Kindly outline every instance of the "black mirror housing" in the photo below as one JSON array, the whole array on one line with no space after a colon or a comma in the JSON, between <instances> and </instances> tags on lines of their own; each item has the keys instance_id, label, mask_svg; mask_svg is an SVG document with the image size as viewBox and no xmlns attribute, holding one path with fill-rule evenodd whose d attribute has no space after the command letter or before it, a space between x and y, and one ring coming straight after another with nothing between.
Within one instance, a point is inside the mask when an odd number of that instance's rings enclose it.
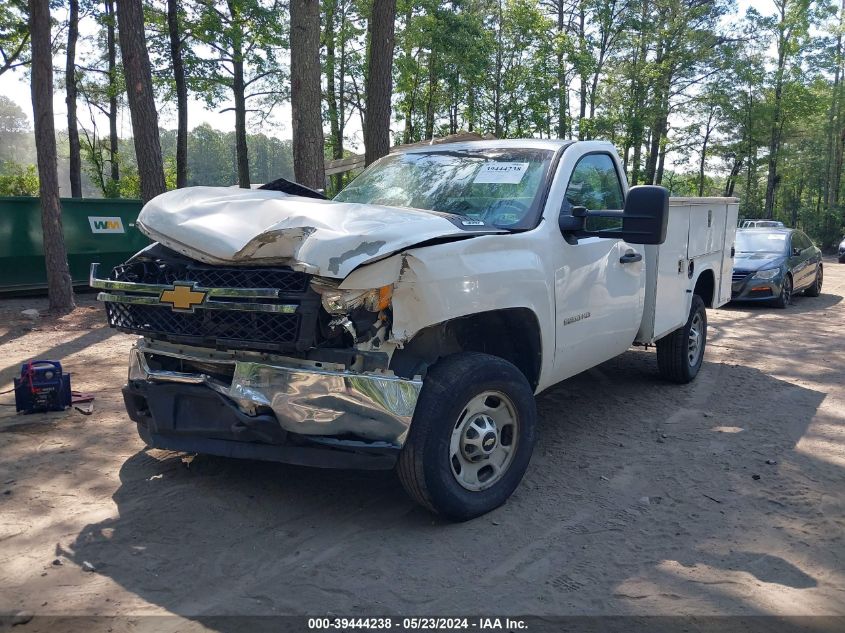
<instances>
[{"instance_id":1,"label":"black mirror housing","mask_svg":"<svg viewBox=\"0 0 845 633\"><path fill-rule=\"evenodd\" d=\"M648 185L643 185L630 188L626 197L624 211L622 217L622 236L624 240L632 244L655 245L662 244L666 238L669 210L669 191L664 187Z\"/></svg>"},{"instance_id":2,"label":"black mirror housing","mask_svg":"<svg viewBox=\"0 0 845 633\"><path fill-rule=\"evenodd\" d=\"M559 227L567 242L574 244L579 237L619 238L633 244L662 244L666 238L669 208L669 191L660 186L643 185L630 188L625 200L625 207L623 211L589 211L583 207L571 207L570 212L559 216ZM621 228L594 231L586 231L586 220L589 217L610 218L621 219Z\"/></svg>"}]
</instances>

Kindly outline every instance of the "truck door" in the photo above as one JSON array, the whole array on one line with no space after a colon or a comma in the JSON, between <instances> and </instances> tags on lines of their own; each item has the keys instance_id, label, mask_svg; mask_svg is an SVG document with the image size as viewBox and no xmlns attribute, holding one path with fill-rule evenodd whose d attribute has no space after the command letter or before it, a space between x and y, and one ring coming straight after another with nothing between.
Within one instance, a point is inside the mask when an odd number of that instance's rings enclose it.
<instances>
[{"instance_id":1,"label":"truck door","mask_svg":"<svg viewBox=\"0 0 845 633\"><path fill-rule=\"evenodd\" d=\"M575 374L623 352L633 343L642 317L645 280L644 247L631 245L617 238L580 238L577 244L568 243L560 236L561 258L555 273L556 322L556 366L560 379ZM590 152L578 158L566 187L563 213L575 206L583 206L590 210L621 210L625 204L620 167L608 152ZM619 220L590 218L586 229L593 230L618 225Z\"/></svg>"}]
</instances>

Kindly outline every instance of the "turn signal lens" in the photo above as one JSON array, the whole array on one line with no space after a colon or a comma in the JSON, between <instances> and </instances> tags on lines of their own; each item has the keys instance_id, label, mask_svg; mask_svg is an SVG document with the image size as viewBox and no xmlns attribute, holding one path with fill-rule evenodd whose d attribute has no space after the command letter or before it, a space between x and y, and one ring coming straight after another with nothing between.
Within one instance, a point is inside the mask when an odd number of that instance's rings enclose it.
<instances>
[{"instance_id":1,"label":"turn signal lens","mask_svg":"<svg viewBox=\"0 0 845 633\"><path fill-rule=\"evenodd\" d=\"M384 286L378 289L378 299L377 310L372 311L381 311L386 309L390 306L392 297L392 292L393 288L391 284L387 286Z\"/></svg>"},{"instance_id":2,"label":"turn signal lens","mask_svg":"<svg viewBox=\"0 0 845 633\"><path fill-rule=\"evenodd\" d=\"M320 281L313 280L311 285L321 296L323 308L331 315L344 315L350 313L354 308L362 307L370 312L379 312L386 309L390 306L392 297L392 285L370 290L340 290L336 286Z\"/></svg>"}]
</instances>

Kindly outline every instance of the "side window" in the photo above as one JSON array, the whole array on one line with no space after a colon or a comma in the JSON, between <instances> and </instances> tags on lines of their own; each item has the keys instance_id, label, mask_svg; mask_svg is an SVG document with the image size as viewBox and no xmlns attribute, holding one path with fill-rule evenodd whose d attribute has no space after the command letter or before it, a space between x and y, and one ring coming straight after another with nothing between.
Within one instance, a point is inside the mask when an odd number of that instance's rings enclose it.
<instances>
[{"instance_id":1,"label":"side window","mask_svg":"<svg viewBox=\"0 0 845 633\"><path fill-rule=\"evenodd\" d=\"M802 232L801 234L800 232L802 243L802 249L804 249L811 248L813 245L812 241L807 235Z\"/></svg>"},{"instance_id":2,"label":"side window","mask_svg":"<svg viewBox=\"0 0 845 633\"><path fill-rule=\"evenodd\" d=\"M624 206L624 198L621 184L612 158L607 154L589 154L580 159L574 169L565 193L565 207L582 206L592 211L611 210L621 210ZM621 227L621 220L610 218L588 218L586 229L591 230L608 229Z\"/></svg>"},{"instance_id":3,"label":"side window","mask_svg":"<svg viewBox=\"0 0 845 633\"><path fill-rule=\"evenodd\" d=\"M792 249L798 249L802 251L809 247L809 240L801 233L796 231L792 235Z\"/></svg>"}]
</instances>

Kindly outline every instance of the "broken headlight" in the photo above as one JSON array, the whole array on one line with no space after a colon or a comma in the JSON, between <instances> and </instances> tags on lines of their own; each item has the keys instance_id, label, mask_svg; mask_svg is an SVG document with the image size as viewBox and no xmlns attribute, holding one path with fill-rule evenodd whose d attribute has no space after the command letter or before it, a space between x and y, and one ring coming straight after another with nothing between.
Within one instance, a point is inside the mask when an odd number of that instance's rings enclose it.
<instances>
[{"instance_id":1,"label":"broken headlight","mask_svg":"<svg viewBox=\"0 0 845 633\"><path fill-rule=\"evenodd\" d=\"M344 315L361 306L367 311L377 313L389 307L392 295L392 286L390 285L368 290L345 290L339 289L336 283L328 280L314 279L311 283L312 288L320 295L323 308L331 315Z\"/></svg>"}]
</instances>

